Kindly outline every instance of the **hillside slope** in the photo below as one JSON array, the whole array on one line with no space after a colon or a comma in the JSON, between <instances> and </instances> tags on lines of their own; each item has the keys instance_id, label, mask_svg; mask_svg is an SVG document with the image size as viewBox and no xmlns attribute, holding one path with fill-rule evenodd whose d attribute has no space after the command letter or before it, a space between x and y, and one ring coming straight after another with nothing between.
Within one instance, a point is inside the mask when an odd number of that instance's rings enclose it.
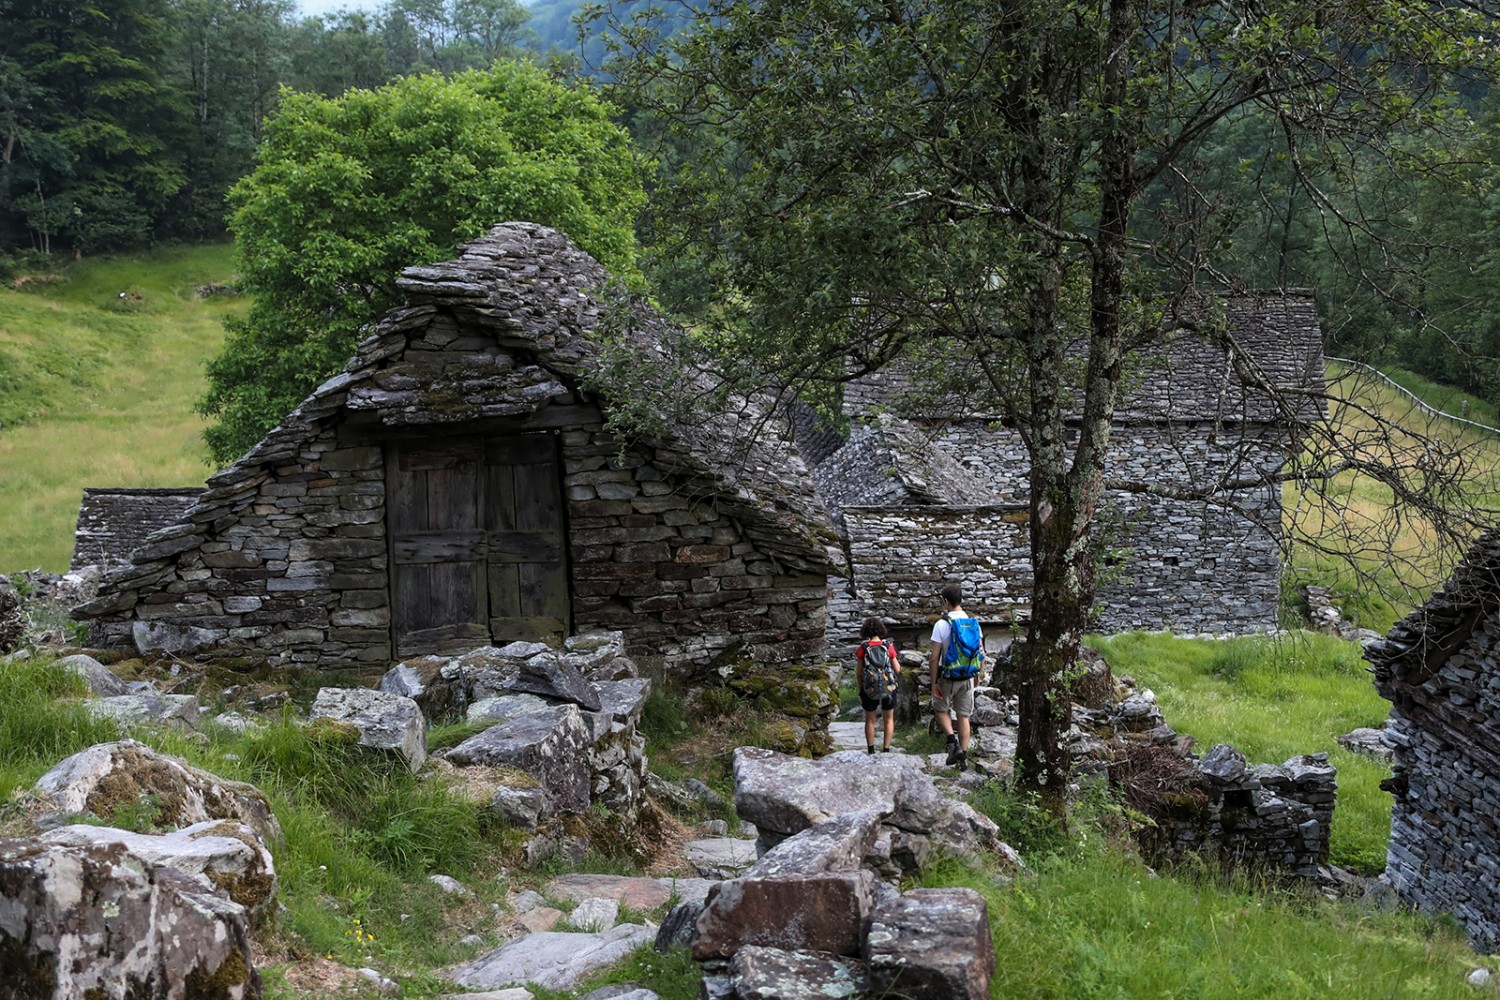
<instances>
[{"instance_id":1,"label":"hillside slope","mask_svg":"<svg viewBox=\"0 0 1500 1000\"><path fill-rule=\"evenodd\" d=\"M183 247L75 262L51 275L32 275L0 290L0 573L35 568L59 571L68 566L78 505L84 486L176 486L200 484L210 471L201 435L204 422L192 409L204 388L204 366L223 343L222 318L246 307L244 299L198 296L198 286L232 278L230 245Z\"/></svg>"}]
</instances>

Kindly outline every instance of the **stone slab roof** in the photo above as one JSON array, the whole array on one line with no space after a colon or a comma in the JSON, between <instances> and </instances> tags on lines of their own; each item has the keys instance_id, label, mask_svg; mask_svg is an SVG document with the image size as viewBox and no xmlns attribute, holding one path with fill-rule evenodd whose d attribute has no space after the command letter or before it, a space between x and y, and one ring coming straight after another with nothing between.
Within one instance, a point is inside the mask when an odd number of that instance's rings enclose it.
<instances>
[{"instance_id":1,"label":"stone slab roof","mask_svg":"<svg viewBox=\"0 0 1500 1000\"><path fill-rule=\"evenodd\" d=\"M1246 365L1269 385L1292 391L1284 401L1260 389L1250 389L1232 367L1225 347L1184 331L1172 336L1163 344L1138 352L1127 373L1115 420L1120 423L1205 420L1236 421L1309 421L1317 418L1324 404L1316 397L1324 388L1324 362L1321 330L1312 293L1303 289L1222 297L1228 336L1238 348ZM845 387L844 413L854 419L890 408L903 409L902 402L921 398L913 367L898 365L861 377ZM934 407L934 419L993 419L1000 415L980 397L960 405Z\"/></svg>"},{"instance_id":2,"label":"stone slab roof","mask_svg":"<svg viewBox=\"0 0 1500 1000\"><path fill-rule=\"evenodd\" d=\"M1488 616L1500 609L1500 529L1493 529L1479 539L1440 590L1394 626L1384 639L1367 646L1364 657L1372 664L1378 689L1389 699L1396 701L1403 691L1407 696L1420 698L1422 687L1454 654L1461 650Z\"/></svg>"},{"instance_id":3,"label":"stone slab roof","mask_svg":"<svg viewBox=\"0 0 1500 1000\"><path fill-rule=\"evenodd\" d=\"M340 373L324 382L239 460L207 480L207 488L179 523L156 533L132 556L135 567L120 571L126 577L153 573L152 564L195 545L211 523L227 515L279 466L291 462L321 427L342 414L362 412L391 429L534 415L555 400L568 399L596 373L602 351L593 338L604 309L595 293L609 282L603 266L557 231L534 223L512 222L496 226L449 261L406 269L396 283L408 302L383 315ZM667 414L660 437L646 438L660 462L671 463L699 497L713 497L722 509L741 521L747 536L792 567L822 574L838 561L836 536L807 470L769 400L738 398L722 408L676 422ZM676 328L649 310L636 310L628 336L645 370L669 368L661 346ZM711 375L671 369L685 397L710 396ZM445 324L452 334L442 351L416 351L413 341L435 324ZM512 355L497 357L476 349L499 342Z\"/></svg>"}]
</instances>

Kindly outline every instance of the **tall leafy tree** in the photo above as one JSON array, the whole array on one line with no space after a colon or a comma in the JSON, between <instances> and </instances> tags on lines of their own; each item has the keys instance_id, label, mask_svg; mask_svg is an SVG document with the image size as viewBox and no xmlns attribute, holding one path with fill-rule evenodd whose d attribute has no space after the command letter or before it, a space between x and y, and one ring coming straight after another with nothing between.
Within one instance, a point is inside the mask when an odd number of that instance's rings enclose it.
<instances>
[{"instance_id":1,"label":"tall leafy tree","mask_svg":"<svg viewBox=\"0 0 1500 1000\"><path fill-rule=\"evenodd\" d=\"M60 0L0 0L0 71L8 121L0 209L6 212L7 233L29 233L32 245L45 251L61 245L85 252L149 239L161 222L171 199L185 183L181 159L176 151L187 128L186 104L163 80L174 37L171 8L153 0L96 0L87 4Z\"/></svg>"},{"instance_id":2,"label":"tall leafy tree","mask_svg":"<svg viewBox=\"0 0 1500 1000\"><path fill-rule=\"evenodd\" d=\"M950 371L1019 430L1030 457L1033 608L1018 674L1021 696L1018 776L1060 810L1070 765L1060 737L1070 723L1065 687L1095 593L1094 545L1114 413L1131 352L1188 325L1224 341L1245 379L1266 381L1209 322L1199 286L1218 286L1226 247L1248 217L1216 204L1187 169L1205 146L1252 112L1265 118L1286 157L1285 182L1297 186L1331 229L1369 233L1360 204L1329 196L1331 179L1371 176L1383 152L1399 148L1410 163L1437 168L1443 158L1425 155L1467 125L1446 94L1457 72L1488 72L1496 23L1474 6L1407 4L1393 0L1017 0L797 0L710 0L698 4L695 29L662 40L659 13L635 19L600 10L620 42L608 70L635 104L667 122L696 154L661 191L650 227L667 288L679 293L724 351L778 367L792 384L840 380L900 358L940 380ZM1421 484L1392 471L1387 480L1399 498L1421 499ZM1279 469L1266 475L1334 476L1342 459L1316 469Z\"/></svg>"},{"instance_id":3,"label":"tall leafy tree","mask_svg":"<svg viewBox=\"0 0 1500 1000\"><path fill-rule=\"evenodd\" d=\"M589 90L564 86L530 64L504 63L446 78L434 75L410 77L373 91L354 90L334 99L288 91L266 129L255 170L233 189L231 225L245 283L257 295L247 319L231 323L224 351L211 365L203 412L219 420L206 434L215 458L225 462L243 451L352 354L358 330L393 304L393 282L403 267L442 259L496 222L530 220L559 228L621 278L635 275L634 217L645 199L628 135L611 121L612 108Z\"/></svg>"}]
</instances>

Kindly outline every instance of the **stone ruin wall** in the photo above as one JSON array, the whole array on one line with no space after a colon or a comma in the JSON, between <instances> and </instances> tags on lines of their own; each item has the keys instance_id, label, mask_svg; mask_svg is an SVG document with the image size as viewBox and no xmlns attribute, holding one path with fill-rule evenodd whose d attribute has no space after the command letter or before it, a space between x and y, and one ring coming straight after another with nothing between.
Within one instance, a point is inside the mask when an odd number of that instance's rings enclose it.
<instances>
[{"instance_id":1,"label":"stone ruin wall","mask_svg":"<svg viewBox=\"0 0 1500 1000\"><path fill-rule=\"evenodd\" d=\"M1162 860L1182 861L1197 857L1247 869L1277 872L1314 879L1328 859L1332 817L1336 803L1337 773L1325 753L1297 756L1280 765L1265 764L1247 765L1242 753L1226 745L1217 745L1198 763L1200 801L1194 797L1171 815L1154 815L1155 825L1138 833L1143 853L1154 862Z\"/></svg>"},{"instance_id":2,"label":"stone ruin wall","mask_svg":"<svg viewBox=\"0 0 1500 1000\"><path fill-rule=\"evenodd\" d=\"M1126 493L1109 494L1101 520L1107 568L1096 598L1096 629L1106 632L1171 629L1178 632L1247 633L1271 631L1277 627L1282 571L1279 547L1282 511L1280 487L1268 486L1236 492L1233 508ZM1222 477L1245 478L1277 468L1282 460L1276 431L1264 428L1222 428L1216 439L1207 423L1117 425L1112 435L1108 477L1182 485L1213 483ZM992 485L995 495L1024 505L1028 494L1026 451L1016 431L963 423L944 430L936 443ZM1009 546L1010 531L980 516L974 523L976 535L999 534L994 546ZM1006 582L1010 595L1028 594L1029 571L1021 582L1013 574Z\"/></svg>"},{"instance_id":3,"label":"stone ruin wall","mask_svg":"<svg viewBox=\"0 0 1500 1000\"><path fill-rule=\"evenodd\" d=\"M1402 679L1381 687L1387 698L1397 695L1383 738L1394 748L1393 779L1382 786L1395 792L1385 878L1403 899L1427 911L1453 913L1482 954L1500 949L1500 616L1490 612L1463 646L1418 686L1415 698L1403 691Z\"/></svg>"},{"instance_id":4,"label":"stone ruin wall","mask_svg":"<svg viewBox=\"0 0 1500 1000\"><path fill-rule=\"evenodd\" d=\"M963 508L905 506L901 507L853 507L843 510L858 596L849 595L847 579L830 578L829 639L839 643L856 641L863 618L873 615L910 627L933 620L938 612L937 594L945 582L957 580L964 588L966 610L988 622L1002 622L1029 608L1031 570L1028 513L1022 506Z\"/></svg>"},{"instance_id":5,"label":"stone ruin wall","mask_svg":"<svg viewBox=\"0 0 1500 1000\"><path fill-rule=\"evenodd\" d=\"M155 531L178 522L203 492L203 488L85 488L79 510L71 568L74 572L88 566L97 566L108 569L129 563L129 553L139 546Z\"/></svg>"},{"instance_id":6,"label":"stone ruin wall","mask_svg":"<svg viewBox=\"0 0 1500 1000\"><path fill-rule=\"evenodd\" d=\"M96 601L95 641L104 646L132 646L189 654L212 649L216 655L269 656L288 664L383 663L391 659L383 449L355 427L326 427L273 471L231 471L214 478L187 522L159 533L138 552L130 575L114 579ZM770 662L815 658L823 651L825 579L783 571L744 537L739 524L652 464L649 452L637 447L621 462L619 443L597 422L560 431L569 521L574 630L621 629L633 651L654 652L665 665L703 661L743 640L757 659Z\"/></svg>"}]
</instances>

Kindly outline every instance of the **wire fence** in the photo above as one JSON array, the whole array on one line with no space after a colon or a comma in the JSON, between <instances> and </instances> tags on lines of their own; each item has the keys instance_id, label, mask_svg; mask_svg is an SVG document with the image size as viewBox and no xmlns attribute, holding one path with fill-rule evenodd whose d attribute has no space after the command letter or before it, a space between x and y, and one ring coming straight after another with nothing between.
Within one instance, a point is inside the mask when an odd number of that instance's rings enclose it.
<instances>
[{"instance_id":1,"label":"wire fence","mask_svg":"<svg viewBox=\"0 0 1500 1000\"><path fill-rule=\"evenodd\" d=\"M1363 362L1330 356L1326 356L1326 360L1361 369L1379 378L1406 398L1420 410L1430 415L1442 418L1500 436L1500 429L1489 425L1451 414L1433 407L1377 369Z\"/></svg>"}]
</instances>

